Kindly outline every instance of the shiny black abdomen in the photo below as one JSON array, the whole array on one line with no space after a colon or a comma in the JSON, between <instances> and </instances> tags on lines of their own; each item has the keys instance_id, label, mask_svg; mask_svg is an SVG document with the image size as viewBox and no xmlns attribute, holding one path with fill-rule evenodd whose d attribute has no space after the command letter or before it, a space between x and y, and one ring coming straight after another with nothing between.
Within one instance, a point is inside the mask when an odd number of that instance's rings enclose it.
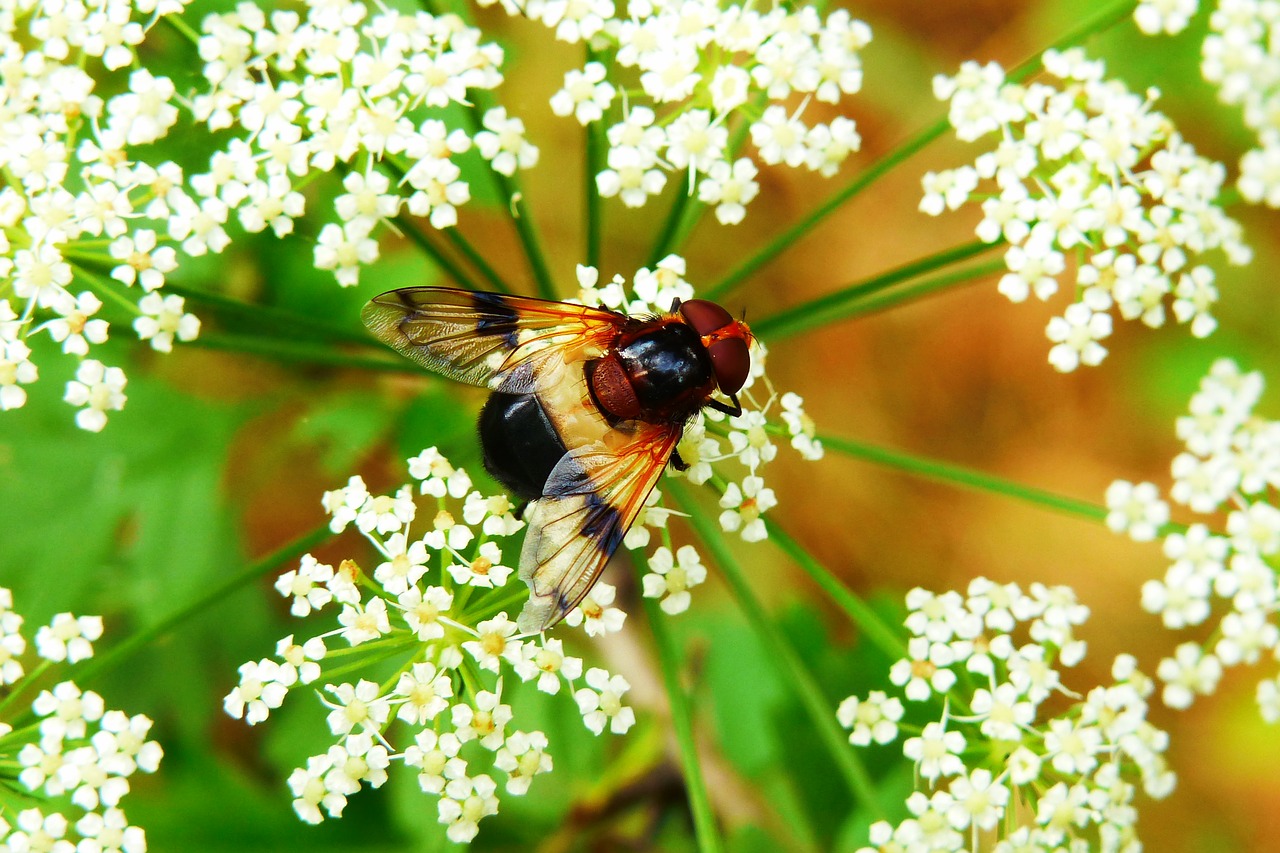
<instances>
[{"instance_id":1,"label":"shiny black abdomen","mask_svg":"<svg viewBox=\"0 0 1280 853\"><path fill-rule=\"evenodd\" d=\"M669 322L646 331L642 334L621 343L617 350L618 357L628 375L642 410L641 418L647 420L681 420L690 416L705 404L707 397L715 387L713 368L709 356L696 331L685 322Z\"/></svg>"},{"instance_id":2,"label":"shiny black abdomen","mask_svg":"<svg viewBox=\"0 0 1280 853\"><path fill-rule=\"evenodd\" d=\"M481 412L478 425L485 468L517 497L531 501L541 497L550 472L567 451L535 394L513 394L493 392Z\"/></svg>"}]
</instances>

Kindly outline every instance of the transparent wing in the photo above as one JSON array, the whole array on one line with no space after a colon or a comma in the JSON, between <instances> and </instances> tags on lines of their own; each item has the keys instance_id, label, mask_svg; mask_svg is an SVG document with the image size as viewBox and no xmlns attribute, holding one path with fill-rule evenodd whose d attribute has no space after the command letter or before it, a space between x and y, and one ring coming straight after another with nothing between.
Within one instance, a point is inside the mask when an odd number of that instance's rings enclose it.
<instances>
[{"instance_id":1,"label":"transparent wing","mask_svg":"<svg viewBox=\"0 0 1280 853\"><path fill-rule=\"evenodd\" d=\"M362 311L362 319L375 336L405 356L428 369L460 382L513 393L531 392L539 362L554 351L565 361L579 361L601 356L628 320L624 315L602 309L531 298L447 288L413 287L386 292L372 299Z\"/></svg>"},{"instance_id":2,"label":"transparent wing","mask_svg":"<svg viewBox=\"0 0 1280 853\"><path fill-rule=\"evenodd\" d=\"M628 435L617 429L604 440L572 450L564 456L549 477L544 496L531 504L526 517L528 527L520 561L520 576L530 587L530 596L517 621L523 632L539 632L557 623L585 597L639 513L683 433L680 425L636 424L636 431Z\"/></svg>"}]
</instances>

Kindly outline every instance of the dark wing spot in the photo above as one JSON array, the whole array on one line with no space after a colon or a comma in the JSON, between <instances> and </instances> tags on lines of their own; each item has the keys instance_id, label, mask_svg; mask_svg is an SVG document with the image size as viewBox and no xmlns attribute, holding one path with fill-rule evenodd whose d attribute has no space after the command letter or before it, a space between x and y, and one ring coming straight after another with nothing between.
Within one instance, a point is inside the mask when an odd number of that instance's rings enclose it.
<instances>
[{"instance_id":1,"label":"dark wing spot","mask_svg":"<svg viewBox=\"0 0 1280 853\"><path fill-rule=\"evenodd\" d=\"M607 556L612 554L621 543L626 531L622 529L619 511L595 493L589 493L586 498L588 514L581 533L593 540L600 552Z\"/></svg>"},{"instance_id":2,"label":"dark wing spot","mask_svg":"<svg viewBox=\"0 0 1280 853\"><path fill-rule=\"evenodd\" d=\"M518 313L500 294L475 292L472 296L477 316L477 334L483 336L503 336L509 347L514 348L518 345L517 330Z\"/></svg>"},{"instance_id":3,"label":"dark wing spot","mask_svg":"<svg viewBox=\"0 0 1280 853\"><path fill-rule=\"evenodd\" d=\"M403 313L397 325L402 336L411 343L418 343L410 325L422 316L423 312L415 299L411 288L404 288L379 297L375 301L381 300L387 296L393 296L401 302Z\"/></svg>"}]
</instances>

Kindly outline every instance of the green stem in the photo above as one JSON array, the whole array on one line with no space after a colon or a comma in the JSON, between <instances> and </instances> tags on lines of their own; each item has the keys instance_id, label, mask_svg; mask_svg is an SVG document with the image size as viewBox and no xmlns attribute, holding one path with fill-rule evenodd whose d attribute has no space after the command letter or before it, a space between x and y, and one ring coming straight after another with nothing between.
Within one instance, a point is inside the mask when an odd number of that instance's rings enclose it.
<instances>
[{"instance_id":1,"label":"green stem","mask_svg":"<svg viewBox=\"0 0 1280 853\"><path fill-rule=\"evenodd\" d=\"M664 684L670 706L671 720L680 756L687 793L699 849L703 853L716 853L723 849L696 748L689 697L681 682L680 655L666 622L667 616L660 609L656 600L645 598L644 604L656 646Z\"/></svg>"},{"instance_id":2,"label":"green stem","mask_svg":"<svg viewBox=\"0 0 1280 853\"><path fill-rule=\"evenodd\" d=\"M88 681L121 662L142 648L213 606L232 593L278 567L284 562L295 558L333 535L325 525L286 544L229 578L195 601L153 625L138 632L99 655L80 668L77 677L80 681Z\"/></svg>"},{"instance_id":3,"label":"green stem","mask_svg":"<svg viewBox=\"0 0 1280 853\"><path fill-rule=\"evenodd\" d=\"M472 277L405 214L398 214L393 220L401 232L411 240L431 258L457 286L472 290L480 290Z\"/></svg>"},{"instance_id":4,"label":"green stem","mask_svg":"<svg viewBox=\"0 0 1280 853\"><path fill-rule=\"evenodd\" d=\"M977 265L901 287L884 294L863 300L838 316L824 319L853 319L867 316L961 285L970 285L979 283L991 275L1007 269L1005 260L1001 259Z\"/></svg>"},{"instance_id":5,"label":"green stem","mask_svg":"<svg viewBox=\"0 0 1280 853\"><path fill-rule=\"evenodd\" d=\"M1093 521L1105 521L1107 509L1095 504L1066 497L1043 490L1008 481L1002 478L958 466L866 444L851 439L823 435L818 438L827 449L937 481L1015 498L1046 508L1064 512Z\"/></svg>"},{"instance_id":6,"label":"green stem","mask_svg":"<svg viewBox=\"0 0 1280 853\"><path fill-rule=\"evenodd\" d=\"M843 584L834 574L811 555L776 522L765 517L768 538L792 558L814 581L850 618L866 637L890 658L897 659L907 657L907 647L899 631L884 621L878 613Z\"/></svg>"},{"instance_id":7,"label":"green stem","mask_svg":"<svg viewBox=\"0 0 1280 853\"><path fill-rule=\"evenodd\" d=\"M38 664L12 687L9 693L0 700L0 719L7 719L11 724L14 720L8 717L8 710L15 704L19 698L28 694L30 690L39 684L43 675L52 667L53 662L43 658Z\"/></svg>"},{"instance_id":8,"label":"green stem","mask_svg":"<svg viewBox=\"0 0 1280 853\"><path fill-rule=\"evenodd\" d=\"M1043 53L1049 50L1062 50L1079 44L1092 36L1099 34L1131 17L1137 4L1136 0L1120 0L1048 46L1022 62L1007 74L1007 79L1016 82L1022 81L1041 71Z\"/></svg>"},{"instance_id":9,"label":"green stem","mask_svg":"<svg viewBox=\"0 0 1280 853\"><path fill-rule=\"evenodd\" d=\"M395 642L387 644L380 649L380 658L393 656L402 650L412 650L410 662L420 662L422 650L427 648L429 644L419 641L411 632L408 636L399 638ZM361 656L332 669L325 669L323 673L326 683L331 683L353 672L367 673L370 668L370 659L366 656Z\"/></svg>"},{"instance_id":10,"label":"green stem","mask_svg":"<svg viewBox=\"0 0 1280 853\"><path fill-rule=\"evenodd\" d=\"M677 251L690 234L705 210L705 206L694 195L693 188L682 181L680 191L674 199L666 221L650 253L648 266L652 267L672 252ZM750 122L745 120L739 122L730 135L726 160L732 164L749 134ZM768 102L767 93L760 92L755 99L750 112L758 116ZM824 4L814 4L820 10Z\"/></svg>"},{"instance_id":11,"label":"green stem","mask_svg":"<svg viewBox=\"0 0 1280 853\"><path fill-rule=\"evenodd\" d=\"M200 35L184 20L180 16L173 14L169 14L162 17L163 22L174 30L188 40L193 47L198 46Z\"/></svg>"},{"instance_id":12,"label":"green stem","mask_svg":"<svg viewBox=\"0 0 1280 853\"><path fill-rule=\"evenodd\" d=\"M555 287L534 225L529 216L519 181L515 176L507 176L495 170L490 162L487 171L500 198L507 201L505 207L524 249L539 295L547 299L556 299ZM476 90L469 93L472 99L465 112L471 137L483 129L483 116L494 103L492 96L487 90ZM457 15L465 22L470 22L470 11L466 2L454 2L450 11ZM440 15L442 11L434 0L419 0L420 5L431 14Z\"/></svg>"},{"instance_id":13,"label":"green stem","mask_svg":"<svg viewBox=\"0 0 1280 853\"><path fill-rule=\"evenodd\" d=\"M501 595L488 595L475 602L463 606L461 614L456 618L460 623L469 625L492 618L498 613L505 611L512 606L528 598L528 589L522 586L513 586Z\"/></svg>"},{"instance_id":14,"label":"green stem","mask_svg":"<svg viewBox=\"0 0 1280 853\"><path fill-rule=\"evenodd\" d=\"M499 292L508 294L512 292L508 284L487 261L484 257L469 241L464 238L457 227L443 229L442 233L445 237L480 273L493 289Z\"/></svg>"},{"instance_id":15,"label":"green stem","mask_svg":"<svg viewBox=\"0 0 1280 853\"><path fill-rule=\"evenodd\" d=\"M595 179L604 162L607 145L603 133L603 122L592 122L583 127L584 139L584 237L586 265L599 269L601 256L602 220L602 202ZM600 61L597 53L588 43L586 49L586 62Z\"/></svg>"},{"instance_id":16,"label":"green stem","mask_svg":"<svg viewBox=\"0 0 1280 853\"><path fill-rule=\"evenodd\" d=\"M906 656L907 649L899 633L860 598L845 586L840 579L811 555L773 520L765 516L764 520L770 539L792 558L838 606L845 611L855 625L888 656L895 659ZM722 488L713 481L713 485L723 493Z\"/></svg>"},{"instance_id":17,"label":"green stem","mask_svg":"<svg viewBox=\"0 0 1280 853\"><path fill-rule=\"evenodd\" d=\"M398 629L390 634L381 636L376 639L364 642L354 646L340 646L327 651L324 658L325 663L349 658L358 659L367 662L371 659L382 659L386 653L416 644L427 645L416 638L414 633Z\"/></svg>"},{"instance_id":18,"label":"green stem","mask_svg":"<svg viewBox=\"0 0 1280 853\"><path fill-rule=\"evenodd\" d=\"M107 300L114 303L132 317L138 317L141 313L136 302L124 294L125 285L101 273L96 269L91 269L77 262L73 267L75 275L91 284L96 292Z\"/></svg>"},{"instance_id":19,"label":"green stem","mask_svg":"<svg viewBox=\"0 0 1280 853\"><path fill-rule=\"evenodd\" d=\"M0 749L5 753L6 758L0 765L4 769L0 772L9 774L11 778L15 780L22 767L21 763L11 758L17 750L11 750L7 748L10 744L19 746L37 739L33 737L40 729L42 719L12 729L0 738ZM24 719L34 716L34 712L27 708L20 719ZM23 790L23 793L29 796L31 792Z\"/></svg>"},{"instance_id":20,"label":"green stem","mask_svg":"<svg viewBox=\"0 0 1280 853\"><path fill-rule=\"evenodd\" d=\"M688 172L682 172L680 181L666 219L651 251L646 265L651 268L668 255L671 249L677 242L677 235L692 197L688 187Z\"/></svg>"},{"instance_id":21,"label":"green stem","mask_svg":"<svg viewBox=\"0 0 1280 853\"><path fill-rule=\"evenodd\" d=\"M870 166L842 189L833 194L825 201L706 291L706 299L720 299L783 252L793 246L820 222L898 165L944 134L950 126L945 117L924 130Z\"/></svg>"},{"instance_id":22,"label":"green stem","mask_svg":"<svg viewBox=\"0 0 1280 853\"><path fill-rule=\"evenodd\" d=\"M709 299L721 298L802 238L819 223L891 170L946 133L950 126L949 121L944 118L925 128L866 169L846 186L832 195L822 204L706 291L705 297ZM1079 43L1125 20L1136 6L1134 0L1122 0L1089 20L1051 45L1050 49L1062 49ZM1043 52L1039 52L1014 68L1007 76L1011 81L1020 81L1037 73L1042 68L1041 57Z\"/></svg>"},{"instance_id":23,"label":"green stem","mask_svg":"<svg viewBox=\"0 0 1280 853\"><path fill-rule=\"evenodd\" d=\"M688 202L684 205L682 214L678 219L671 244L651 260L654 266L672 252L678 252L700 221L708 206L694 195L688 195Z\"/></svg>"},{"instance_id":24,"label":"green stem","mask_svg":"<svg viewBox=\"0 0 1280 853\"><path fill-rule=\"evenodd\" d=\"M689 488L678 480L669 480L664 486L682 510L688 514L688 521L712 555L748 622L764 644L770 658L778 663L781 674L788 680L809 716L814 728L825 744L847 785L859 804L878 814L882 809L875 792L875 787L864 765L849 744L835 717L835 703L826 697L798 654L769 616L750 588L742 569L732 554L718 525L704 513L697 511Z\"/></svg>"},{"instance_id":25,"label":"green stem","mask_svg":"<svg viewBox=\"0 0 1280 853\"><path fill-rule=\"evenodd\" d=\"M556 289L544 256L535 227L530 217L522 193L517 189L513 189L513 183L507 177L495 171L494 173L504 197L510 200L509 210L519 237L524 247L527 259L536 284L538 294L545 299L553 300L557 299Z\"/></svg>"},{"instance_id":26,"label":"green stem","mask_svg":"<svg viewBox=\"0 0 1280 853\"><path fill-rule=\"evenodd\" d=\"M479 289L474 279L464 275L461 269L448 258L432 239L404 214L398 214L395 218L398 227L428 252L433 259L443 267L458 284L472 290ZM494 289L504 293L511 293L508 285L461 233L457 226L437 229L439 234L476 268ZM396 158L388 155L383 157L381 161L399 182L407 174L408 168ZM351 168L345 164L339 164L349 172Z\"/></svg>"},{"instance_id":27,"label":"green stem","mask_svg":"<svg viewBox=\"0 0 1280 853\"><path fill-rule=\"evenodd\" d=\"M943 267L965 261L1003 244L1002 242L991 244L975 241L956 247L950 248L840 289L752 322L752 329L758 335L771 341L863 313L869 297L902 282ZM930 282L931 286L916 294L920 295L976 277L973 270L966 270L959 273L948 273L942 286L935 280ZM982 267L982 274L1005 266L1002 260Z\"/></svg>"},{"instance_id":28,"label":"green stem","mask_svg":"<svg viewBox=\"0 0 1280 853\"><path fill-rule=\"evenodd\" d=\"M299 362L383 372L421 373L422 369L405 359L399 358L394 359L356 355L326 345L305 341L292 341L241 334L219 333L204 333L185 346L244 353L286 362Z\"/></svg>"},{"instance_id":29,"label":"green stem","mask_svg":"<svg viewBox=\"0 0 1280 853\"><path fill-rule=\"evenodd\" d=\"M279 333L289 338L303 338L332 343L347 343L367 346L371 343L367 332L332 325L313 317L301 315L276 306L248 303L221 295L166 282L163 292L176 294L191 302L207 307L223 319L232 321L241 328L255 328Z\"/></svg>"}]
</instances>

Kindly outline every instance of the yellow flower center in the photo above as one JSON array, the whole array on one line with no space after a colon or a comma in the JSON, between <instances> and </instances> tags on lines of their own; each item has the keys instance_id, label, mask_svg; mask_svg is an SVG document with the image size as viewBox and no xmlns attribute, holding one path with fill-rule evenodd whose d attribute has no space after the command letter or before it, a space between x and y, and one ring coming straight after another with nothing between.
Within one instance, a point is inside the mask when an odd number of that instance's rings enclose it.
<instances>
[{"instance_id":1,"label":"yellow flower center","mask_svg":"<svg viewBox=\"0 0 1280 853\"><path fill-rule=\"evenodd\" d=\"M506 644L506 639L502 635L495 632L486 634L481 641L481 645L485 652L491 655L499 655L505 650Z\"/></svg>"}]
</instances>

